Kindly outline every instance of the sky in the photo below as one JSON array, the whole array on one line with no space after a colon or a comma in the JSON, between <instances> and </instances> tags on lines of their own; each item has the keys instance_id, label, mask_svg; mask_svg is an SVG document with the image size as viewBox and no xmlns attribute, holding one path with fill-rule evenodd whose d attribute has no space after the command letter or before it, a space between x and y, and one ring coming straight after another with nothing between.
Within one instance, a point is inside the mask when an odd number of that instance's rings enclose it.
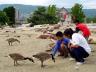
<instances>
[{"instance_id":1,"label":"sky","mask_svg":"<svg viewBox=\"0 0 96 72\"><path fill-rule=\"evenodd\" d=\"M83 5L83 8L87 8L87 9L91 8L92 9L96 9L96 0L0 0L0 4L19 4L32 5L38 5L47 6L51 4L55 4L57 7L61 7L70 8L73 6L74 6L75 3L79 3Z\"/></svg>"}]
</instances>

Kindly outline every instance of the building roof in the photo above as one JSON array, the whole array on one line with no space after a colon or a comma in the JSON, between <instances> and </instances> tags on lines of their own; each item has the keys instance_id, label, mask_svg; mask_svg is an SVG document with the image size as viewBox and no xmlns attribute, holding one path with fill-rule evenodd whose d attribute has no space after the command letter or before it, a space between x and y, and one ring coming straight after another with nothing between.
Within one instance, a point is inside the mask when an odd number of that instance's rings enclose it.
<instances>
[{"instance_id":1,"label":"building roof","mask_svg":"<svg viewBox=\"0 0 96 72\"><path fill-rule=\"evenodd\" d=\"M65 8L63 7L58 10L60 12L63 10L67 12L69 14L68 10Z\"/></svg>"}]
</instances>

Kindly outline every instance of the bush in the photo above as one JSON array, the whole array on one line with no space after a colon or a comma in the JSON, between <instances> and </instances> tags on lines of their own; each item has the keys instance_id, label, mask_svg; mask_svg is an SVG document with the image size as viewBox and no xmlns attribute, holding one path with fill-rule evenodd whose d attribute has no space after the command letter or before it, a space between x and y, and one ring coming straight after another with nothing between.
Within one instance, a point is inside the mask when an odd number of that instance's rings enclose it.
<instances>
[{"instance_id":1,"label":"bush","mask_svg":"<svg viewBox=\"0 0 96 72\"><path fill-rule=\"evenodd\" d=\"M8 21L8 17L7 17L5 12L1 11L0 12L0 27L4 26L4 24L5 26Z\"/></svg>"},{"instance_id":2,"label":"bush","mask_svg":"<svg viewBox=\"0 0 96 72\"><path fill-rule=\"evenodd\" d=\"M55 8L54 9L52 8L53 10L51 10L52 14L49 13L49 10L46 9L45 7L38 7L38 9L36 11L34 11L33 15L32 15L27 19L29 23L32 23L33 25L38 25L38 24L56 24L59 21L59 18L58 17L56 17ZM55 6L52 6L52 7L55 7ZM48 8L49 9L49 8ZM48 12L47 12L48 11ZM53 12L52 11L53 11Z\"/></svg>"},{"instance_id":3,"label":"bush","mask_svg":"<svg viewBox=\"0 0 96 72\"><path fill-rule=\"evenodd\" d=\"M79 20L80 22L84 22L85 15L84 14L82 8L83 8L81 4L77 4L77 2L71 9L72 19L75 24L75 20Z\"/></svg>"}]
</instances>

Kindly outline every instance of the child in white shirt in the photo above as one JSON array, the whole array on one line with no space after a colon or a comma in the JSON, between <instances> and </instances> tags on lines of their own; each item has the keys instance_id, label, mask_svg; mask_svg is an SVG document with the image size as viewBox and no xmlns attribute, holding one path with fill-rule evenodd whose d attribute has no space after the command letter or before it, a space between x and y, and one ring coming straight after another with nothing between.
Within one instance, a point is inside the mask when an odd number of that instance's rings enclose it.
<instances>
[{"instance_id":1,"label":"child in white shirt","mask_svg":"<svg viewBox=\"0 0 96 72\"><path fill-rule=\"evenodd\" d=\"M86 39L80 34L79 33L75 33L71 28L69 28L65 30L64 33L65 36L71 39L71 43L69 47L69 51L71 56L78 62L83 63L85 61L84 58L88 57L91 52L91 49L88 44Z\"/></svg>"}]
</instances>

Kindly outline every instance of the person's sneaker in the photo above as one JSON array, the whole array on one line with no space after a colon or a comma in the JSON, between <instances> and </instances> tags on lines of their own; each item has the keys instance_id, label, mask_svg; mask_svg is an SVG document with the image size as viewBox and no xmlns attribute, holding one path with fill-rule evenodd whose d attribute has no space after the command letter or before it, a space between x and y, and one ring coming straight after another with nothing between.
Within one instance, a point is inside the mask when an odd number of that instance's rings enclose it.
<instances>
[{"instance_id":1,"label":"person's sneaker","mask_svg":"<svg viewBox=\"0 0 96 72\"><path fill-rule=\"evenodd\" d=\"M75 69L78 70L81 65L85 63L83 62L76 62Z\"/></svg>"},{"instance_id":2,"label":"person's sneaker","mask_svg":"<svg viewBox=\"0 0 96 72\"><path fill-rule=\"evenodd\" d=\"M82 62L77 62L76 65L81 65L85 63Z\"/></svg>"},{"instance_id":3,"label":"person's sneaker","mask_svg":"<svg viewBox=\"0 0 96 72\"><path fill-rule=\"evenodd\" d=\"M69 58L70 61L74 61L74 58Z\"/></svg>"},{"instance_id":4,"label":"person's sneaker","mask_svg":"<svg viewBox=\"0 0 96 72\"><path fill-rule=\"evenodd\" d=\"M79 66L75 66L75 69L78 70L79 68Z\"/></svg>"}]
</instances>

